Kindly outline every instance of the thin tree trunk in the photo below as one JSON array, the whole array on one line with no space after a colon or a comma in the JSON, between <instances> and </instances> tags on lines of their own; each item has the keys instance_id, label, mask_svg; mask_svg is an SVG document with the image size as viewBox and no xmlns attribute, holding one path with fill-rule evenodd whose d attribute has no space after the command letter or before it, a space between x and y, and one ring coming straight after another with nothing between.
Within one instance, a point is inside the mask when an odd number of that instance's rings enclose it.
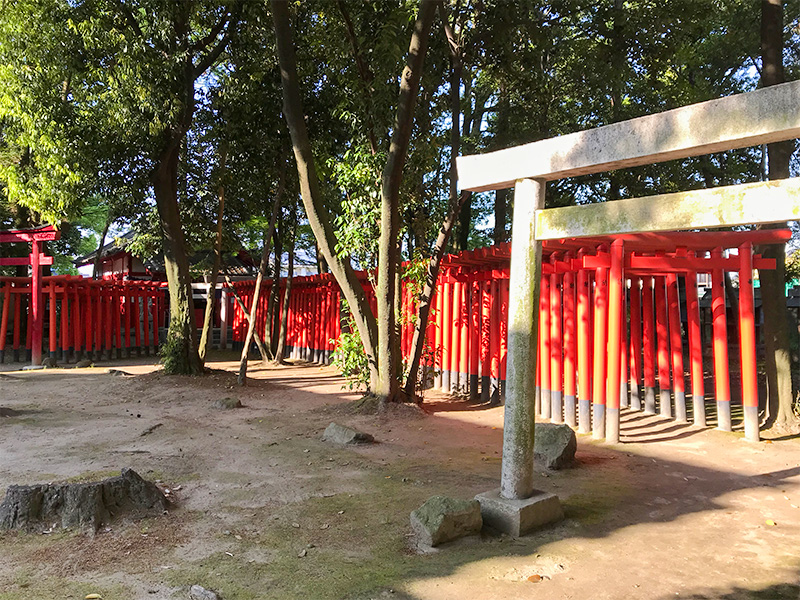
<instances>
[{"instance_id":1,"label":"thin tree trunk","mask_svg":"<svg viewBox=\"0 0 800 600\"><path fill-rule=\"evenodd\" d=\"M235 289L229 275L225 272L225 281L229 291L233 294L235 302L239 307L248 323L248 325L251 321L251 314L248 312L244 302ZM257 331L254 331L253 336L263 360L264 360L266 355L263 353L264 345Z\"/></svg>"},{"instance_id":2,"label":"thin tree trunk","mask_svg":"<svg viewBox=\"0 0 800 600\"><path fill-rule=\"evenodd\" d=\"M376 388L378 379L377 362L377 323L369 305L363 288L349 260L339 257L336 252L336 239L320 188L312 148L308 135L297 73L296 59L292 37L287 0L270 0L276 38L276 46L282 81L283 101L283 111L291 136L297 168L302 199L310 226L322 253L352 311L369 362L371 390Z\"/></svg>"},{"instance_id":3,"label":"thin tree trunk","mask_svg":"<svg viewBox=\"0 0 800 600\"><path fill-rule=\"evenodd\" d=\"M294 265L294 258L296 235L296 218L293 218L293 224L288 250L288 263L286 283L283 300L283 305L281 310L277 348L274 357L275 364L285 364L285 352L287 333L289 305L290 304ZM292 216L296 216L296 211L293 210Z\"/></svg>"},{"instance_id":4,"label":"thin tree trunk","mask_svg":"<svg viewBox=\"0 0 800 600\"><path fill-rule=\"evenodd\" d=\"M93 279L98 280L100 277L100 270L102 265L103 249L105 245L105 241L112 221L110 211L105 222L104 228L101 235L96 256L94 261L93 272Z\"/></svg>"},{"instance_id":5,"label":"thin tree trunk","mask_svg":"<svg viewBox=\"0 0 800 600\"><path fill-rule=\"evenodd\" d=\"M438 3L433 0L421 0L419 12L409 46L408 61L401 78L398 107L386 164L382 175L381 196L381 230L379 248L376 296L377 301L378 351L378 382L374 393L381 403L398 400L397 395L399 387L396 353L400 352L395 321L395 275L397 267L397 243L399 230L400 208L399 196L402 175L414 122L414 112L427 46L428 39Z\"/></svg>"},{"instance_id":6,"label":"thin tree trunk","mask_svg":"<svg viewBox=\"0 0 800 600\"><path fill-rule=\"evenodd\" d=\"M778 267L774 270L760 270L762 308L764 316L765 366L767 377L767 426L781 432L795 429L800 425L800 421L792 409L791 354L785 288L785 244L769 245L759 249L764 258L774 258ZM784 43L783 36L783 8L781 0L761 0L761 13L762 87L783 83L785 79L783 60ZM768 144L769 180L789 178L790 159L793 148L793 141Z\"/></svg>"},{"instance_id":7,"label":"thin tree trunk","mask_svg":"<svg viewBox=\"0 0 800 600\"><path fill-rule=\"evenodd\" d=\"M448 214L439 231L436 242L434 252L430 260L422 294L420 297L416 323L411 348L409 369L404 387L406 394L410 397L414 396L417 378L433 296L439 272L441 261L443 257L454 225L458 217L458 214L471 192L461 192L457 204L452 205Z\"/></svg>"},{"instance_id":8,"label":"thin tree trunk","mask_svg":"<svg viewBox=\"0 0 800 600\"><path fill-rule=\"evenodd\" d=\"M271 249L270 247L275 230L285 185L286 160L282 158L278 186L273 204L268 230L264 237L263 249L250 312L251 318L249 322L244 346L240 360L240 366L237 381L239 385L246 385L247 364L249 349L256 327L256 315L263 278L268 266L268 262ZM262 360L266 363L268 355L265 347L261 350Z\"/></svg>"},{"instance_id":9,"label":"thin tree trunk","mask_svg":"<svg viewBox=\"0 0 800 600\"><path fill-rule=\"evenodd\" d=\"M204 319L199 348L200 359L205 363L206 356L210 346L213 328L213 318L216 296L216 286L221 263L223 221L225 202L225 193L224 178L226 167L227 147L224 143L220 152L218 200L218 210L213 262L211 276L208 286L206 307L204 315Z\"/></svg>"},{"instance_id":10,"label":"thin tree trunk","mask_svg":"<svg viewBox=\"0 0 800 600\"><path fill-rule=\"evenodd\" d=\"M274 252L273 273L273 279L268 302L267 328L265 338L265 344L270 353L274 357L277 336L275 324L277 320L276 310L278 302L282 251L282 236L280 232L281 227L279 222L273 237Z\"/></svg>"}]
</instances>

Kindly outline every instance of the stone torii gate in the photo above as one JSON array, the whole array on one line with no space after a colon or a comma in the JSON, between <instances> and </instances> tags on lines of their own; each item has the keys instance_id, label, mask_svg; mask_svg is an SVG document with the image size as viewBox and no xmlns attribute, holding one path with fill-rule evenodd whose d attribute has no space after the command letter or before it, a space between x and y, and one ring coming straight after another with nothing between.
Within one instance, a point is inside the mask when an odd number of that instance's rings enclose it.
<instances>
[{"instance_id":1,"label":"stone torii gate","mask_svg":"<svg viewBox=\"0 0 800 600\"><path fill-rule=\"evenodd\" d=\"M32 266L31 291L31 364L35 366L41 365L42 359L43 312L42 301L41 266L53 264L53 258L41 253L41 242L60 239L60 232L51 225L32 229L0 231L0 243L31 242L31 251L28 257L12 257L0 258L0 266L19 266L28 265ZM8 310L7 299L3 309L3 318L7 319ZM1 329L5 332L5 326Z\"/></svg>"},{"instance_id":2,"label":"stone torii gate","mask_svg":"<svg viewBox=\"0 0 800 600\"><path fill-rule=\"evenodd\" d=\"M459 186L466 191L485 191L515 187L508 315L508 355L501 488L478 496L485 522L513 535L521 535L542 524L560 518L561 510L556 496L535 490L533 470L535 384L542 240L643 232L684 230L800 220L800 178L741 185L545 210L546 182L574 176L619 169L798 138L800 134L800 81L692 105L635 119L481 155L458 157ZM619 352L609 351L606 414L597 415L610 443L619 442ZM742 375L746 439L759 440L755 363L744 365ZM624 280L621 241L613 246L609 282L608 319L622 319ZM753 319L742 323L742 346L756 344ZM742 282L740 302L753 304L752 279ZM608 335L609 348L619 348L619 327Z\"/></svg>"}]
</instances>

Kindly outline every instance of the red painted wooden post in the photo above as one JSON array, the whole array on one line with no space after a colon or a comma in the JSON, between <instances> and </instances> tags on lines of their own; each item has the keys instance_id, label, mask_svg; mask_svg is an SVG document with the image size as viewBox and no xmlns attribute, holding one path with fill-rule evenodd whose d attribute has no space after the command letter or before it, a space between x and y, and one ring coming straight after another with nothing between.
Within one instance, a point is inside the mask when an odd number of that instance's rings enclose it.
<instances>
[{"instance_id":1,"label":"red painted wooden post","mask_svg":"<svg viewBox=\"0 0 800 600\"><path fill-rule=\"evenodd\" d=\"M441 359L442 367L441 390L447 393L451 391L451 360L452 338L452 323L453 319L452 310L452 286L450 282L446 280L443 287L443 305Z\"/></svg>"},{"instance_id":2,"label":"red painted wooden post","mask_svg":"<svg viewBox=\"0 0 800 600\"><path fill-rule=\"evenodd\" d=\"M722 269L713 269L712 274L712 305L714 366L715 392L717 408L717 427L724 431L731 431L730 386L728 347L727 338L727 323L724 273ZM712 258L722 258L722 248L715 248L712 253Z\"/></svg>"},{"instance_id":3,"label":"red painted wooden post","mask_svg":"<svg viewBox=\"0 0 800 600\"><path fill-rule=\"evenodd\" d=\"M657 357L659 388L659 412L661 416L672 417L670 388L669 343L668 338L669 332L666 296L665 277L659 275L655 280L654 292L656 316Z\"/></svg>"},{"instance_id":4,"label":"red painted wooden post","mask_svg":"<svg viewBox=\"0 0 800 600\"><path fill-rule=\"evenodd\" d=\"M590 349L592 336L591 321L591 285L590 274L588 270L581 268L577 274L577 357L578 387L577 391L579 416L578 421L578 431L585 434L591 432L591 401L592 397L591 384L591 356ZM584 256L585 252L582 248L578 253L578 261Z\"/></svg>"},{"instance_id":5,"label":"red painted wooden post","mask_svg":"<svg viewBox=\"0 0 800 600\"><path fill-rule=\"evenodd\" d=\"M620 435L620 379L622 359L619 351L621 347L623 338L622 332L624 325L623 303L624 291L624 273L623 269L624 253L623 240L618 238L611 243L611 266L608 276L608 363L606 395L607 399L607 407L606 438L609 443L618 443Z\"/></svg>"},{"instance_id":6,"label":"red painted wooden post","mask_svg":"<svg viewBox=\"0 0 800 600\"><path fill-rule=\"evenodd\" d=\"M3 300L2 313L0 317L0 364L3 364L5 359L5 350L11 300L11 282L7 281L3 287Z\"/></svg>"},{"instance_id":7,"label":"red painted wooden post","mask_svg":"<svg viewBox=\"0 0 800 600\"><path fill-rule=\"evenodd\" d=\"M550 256L550 261L554 268L553 273L549 275L550 281L550 334L551 340L550 351L551 415L551 423L563 423L563 361L562 316L561 275L555 272L555 264L559 257L555 252Z\"/></svg>"},{"instance_id":8,"label":"red painted wooden post","mask_svg":"<svg viewBox=\"0 0 800 600\"><path fill-rule=\"evenodd\" d=\"M470 317L470 284L464 281L461 288L460 304L459 333L460 338L459 347L459 389L460 393L465 394L469 392L470 336L469 337Z\"/></svg>"},{"instance_id":9,"label":"red painted wooden post","mask_svg":"<svg viewBox=\"0 0 800 600\"><path fill-rule=\"evenodd\" d=\"M481 346L480 351L481 373L481 400L484 404L490 401L491 373L491 341L492 319L492 306L491 285L489 281L485 281L480 284L481 290Z\"/></svg>"},{"instance_id":10,"label":"red painted wooden post","mask_svg":"<svg viewBox=\"0 0 800 600\"><path fill-rule=\"evenodd\" d=\"M64 281L63 286L63 291L61 296L60 315L60 341L61 355L60 360L67 363L69 355L69 329L68 325L69 305L69 287L67 281Z\"/></svg>"},{"instance_id":11,"label":"red painted wooden post","mask_svg":"<svg viewBox=\"0 0 800 600\"><path fill-rule=\"evenodd\" d=\"M499 369L500 367L498 391L500 399L504 400L505 396L507 367L508 341L508 312L509 290L509 279L501 279L498 286L500 294L499 318L500 332L499 338L500 346Z\"/></svg>"},{"instance_id":12,"label":"red painted wooden post","mask_svg":"<svg viewBox=\"0 0 800 600\"><path fill-rule=\"evenodd\" d=\"M434 368L435 372L434 383L435 388L443 389L443 377L442 375L444 368L442 357L442 349L444 336L443 331L444 328L443 321L444 306L443 299L445 295L443 277L441 273L436 283L436 296L435 301L436 310L434 316L435 323L434 344Z\"/></svg>"},{"instance_id":13,"label":"red painted wooden post","mask_svg":"<svg viewBox=\"0 0 800 600\"><path fill-rule=\"evenodd\" d=\"M702 353L701 330L696 272L690 270L686 275L686 290L687 324L691 370L693 421L695 425L702 427L706 426L704 395L704 379ZM694 257L694 252L689 255Z\"/></svg>"},{"instance_id":14,"label":"red painted wooden post","mask_svg":"<svg viewBox=\"0 0 800 600\"><path fill-rule=\"evenodd\" d=\"M31 248L30 261L32 273L31 284L31 311L32 317L31 340L31 365L40 365L42 360L43 315L40 260L41 252L40 242L34 240L31 243Z\"/></svg>"},{"instance_id":15,"label":"red painted wooden post","mask_svg":"<svg viewBox=\"0 0 800 600\"><path fill-rule=\"evenodd\" d=\"M541 332L540 337L540 349L541 391L541 416L546 419L550 419L552 414L552 399L551 362L549 358L551 354L551 305L550 280L549 276L542 276L540 283L540 317L539 328Z\"/></svg>"},{"instance_id":16,"label":"red painted wooden post","mask_svg":"<svg viewBox=\"0 0 800 600\"><path fill-rule=\"evenodd\" d=\"M500 314L499 283L496 279L491 281L491 286L490 291L492 299L492 321L490 345L491 350L490 355L490 364L491 362L490 377L491 381L490 388L490 402L500 402L500 337L501 333L500 326Z\"/></svg>"},{"instance_id":17,"label":"red painted wooden post","mask_svg":"<svg viewBox=\"0 0 800 600\"><path fill-rule=\"evenodd\" d=\"M598 439L605 439L606 399L606 384L608 353L608 268L600 267L595 272L594 310L593 379L593 390L592 399L593 405L592 420L593 438ZM598 251L599 256L602 251Z\"/></svg>"},{"instance_id":18,"label":"red painted wooden post","mask_svg":"<svg viewBox=\"0 0 800 600\"><path fill-rule=\"evenodd\" d=\"M88 285L86 289L86 317L84 323L85 339L86 349L85 351L87 356L91 361L95 358L93 353L94 349L93 328L94 318L93 286Z\"/></svg>"},{"instance_id":19,"label":"red painted wooden post","mask_svg":"<svg viewBox=\"0 0 800 600\"><path fill-rule=\"evenodd\" d=\"M49 323L48 342L49 357L54 360L56 359L57 339L57 332L55 283L52 280L47 283Z\"/></svg>"},{"instance_id":20,"label":"red painted wooden post","mask_svg":"<svg viewBox=\"0 0 800 600\"><path fill-rule=\"evenodd\" d=\"M656 414L656 369L655 346L654 303L653 286L653 278L649 276L643 279L642 296L643 331L642 343L643 349L644 414Z\"/></svg>"},{"instance_id":21,"label":"red painted wooden post","mask_svg":"<svg viewBox=\"0 0 800 600\"><path fill-rule=\"evenodd\" d=\"M669 317L669 328L673 386L673 393L675 408L675 417L678 422L687 422L687 412L686 407L682 340L681 331L681 322L678 281L676 273L670 273L666 275Z\"/></svg>"},{"instance_id":22,"label":"red painted wooden post","mask_svg":"<svg viewBox=\"0 0 800 600\"><path fill-rule=\"evenodd\" d=\"M20 361L19 355L21 339L21 323L22 301L23 299L21 294L16 294L14 300L14 330L12 339L13 347L13 359L15 363Z\"/></svg>"},{"instance_id":23,"label":"red painted wooden post","mask_svg":"<svg viewBox=\"0 0 800 600\"><path fill-rule=\"evenodd\" d=\"M477 402L479 397L479 365L481 349L481 286L479 282L473 281L470 287L470 329L469 327L470 341L469 346L470 350L469 371L469 393L471 402Z\"/></svg>"},{"instance_id":24,"label":"red painted wooden post","mask_svg":"<svg viewBox=\"0 0 800 600\"><path fill-rule=\"evenodd\" d=\"M140 328L140 302L141 294L138 285L133 291L133 297L132 295L133 305L132 319L134 330L134 339L136 351L138 356L142 356L142 338ZM213 326L213 320L212 322L212 328Z\"/></svg>"},{"instance_id":25,"label":"red painted wooden post","mask_svg":"<svg viewBox=\"0 0 800 600\"><path fill-rule=\"evenodd\" d=\"M620 374L619 397L620 408L628 408L629 404L628 395L628 371L629 361L628 356L629 346L627 310L627 280L623 275L622 286L622 314L621 321L620 354Z\"/></svg>"},{"instance_id":26,"label":"red painted wooden post","mask_svg":"<svg viewBox=\"0 0 800 600\"><path fill-rule=\"evenodd\" d=\"M116 354L118 359L123 356L123 343L122 328L123 320L128 323L130 311L126 301L125 290L122 283L108 287L104 286L100 288L100 292L106 316L104 321L105 329L105 352L109 357L113 357L113 336L116 335ZM131 346L129 328L126 328L128 342L127 347ZM127 356L127 349L125 355Z\"/></svg>"},{"instance_id":27,"label":"red painted wooden post","mask_svg":"<svg viewBox=\"0 0 800 600\"><path fill-rule=\"evenodd\" d=\"M563 313L564 367L564 400L565 422L574 429L577 425L576 404L576 331L575 298L575 272L571 270L563 275ZM571 257L567 254L566 258L568 262Z\"/></svg>"},{"instance_id":28,"label":"red painted wooden post","mask_svg":"<svg viewBox=\"0 0 800 600\"><path fill-rule=\"evenodd\" d=\"M759 441L758 387L757 374L755 320L753 281L753 244L748 242L739 246L739 291L740 351L742 391L742 399L744 414L745 439L755 442Z\"/></svg>"},{"instance_id":29,"label":"red painted wooden post","mask_svg":"<svg viewBox=\"0 0 800 600\"><path fill-rule=\"evenodd\" d=\"M451 329L450 373L450 392L461 392L460 385L460 372L461 338L460 334L461 326L461 320L462 294L463 286L460 281L456 281L451 288L452 292L452 308L450 325Z\"/></svg>"},{"instance_id":30,"label":"red painted wooden post","mask_svg":"<svg viewBox=\"0 0 800 600\"><path fill-rule=\"evenodd\" d=\"M142 298L143 338L145 355L150 356L150 343L149 312L150 290L146 287L143 292Z\"/></svg>"},{"instance_id":31,"label":"red painted wooden post","mask_svg":"<svg viewBox=\"0 0 800 600\"><path fill-rule=\"evenodd\" d=\"M630 375L629 379L631 396L630 405L632 410L640 411L642 407L642 401L640 384L642 377L641 355L642 347L642 320L640 278L632 278L630 292L630 334L629 353Z\"/></svg>"},{"instance_id":32,"label":"red painted wooden post","mask_svg":"<svg viewBox=\"0 0 800 600\"><path fill-rule=\"evenodd\" d=\"M72 322L72 333L73 355L75 360L79 361L83 355L83 339L81 326L82 304L81 300L83 287L82 284L76 284L73 295Z\"/></svg>"}]
</instances>

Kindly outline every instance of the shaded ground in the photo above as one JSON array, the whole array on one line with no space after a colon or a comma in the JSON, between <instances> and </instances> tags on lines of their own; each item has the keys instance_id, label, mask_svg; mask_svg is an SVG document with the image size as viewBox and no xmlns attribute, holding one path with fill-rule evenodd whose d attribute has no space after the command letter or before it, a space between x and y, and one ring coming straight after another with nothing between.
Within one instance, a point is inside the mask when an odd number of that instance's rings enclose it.
<instances>
[{"instance_id":1,"label":"shaded ground","mask_svg":"<svg viewBox=\"0 0 800 600\"><path fill-rule=\"evenodd\" d=\"M235 363L220 356L210 377L166 378L141 360L111 365L131 375L110 375L104 368L7 373L0 383L0 490L11 484L101 478L129 466L168 489L177 502L167 517L117 524L91 538L78 533L0 534L0 600L74 598L100 592L106 600L187 598L191 583L220 591L225 599L297 598L324 599L401 598L419 600L549 598L800 598L800 442L796 439L749 445L739 434L699 429L637 414L624 414L623 444L612 446L580 438L577 468L539 475L540 486L561 496L568 517L562 524L518 540L489 535L456 543L437 553L419 555L411 545L408 513L434 493L468 497L499 485L502 408L473 407L433 394L427 401L428 415L407 407L383 416L354 415L345 404L350 401L333 369L309 366L249 370L256 380L244 389L235 386ZM357 448L334 448L320 441L321 432L332 419L372 432L381 443ZM213 401L227 397L241 399L244 409L213 409ZM537 584L527 580L534 574L544 578Z\"/></svg>"}]
</instances>

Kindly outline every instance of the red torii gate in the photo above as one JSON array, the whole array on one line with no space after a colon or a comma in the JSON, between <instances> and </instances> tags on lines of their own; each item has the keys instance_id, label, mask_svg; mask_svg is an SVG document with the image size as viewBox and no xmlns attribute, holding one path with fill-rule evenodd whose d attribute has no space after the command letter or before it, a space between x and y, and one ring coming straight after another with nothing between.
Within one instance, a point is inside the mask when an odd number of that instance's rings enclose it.
<instances>
[{"instance_id":1,"label":"red torii gate","mask_svg":"<svg viewBox=\"0 0 800 600\"><path fill-rule=\"evenodd\" d=\"M32 266L31 291L31 310L32 320L31 343L31 365L40 365L42 360L43 313L41 299L42 292L41 275L41 266L53 264L53 257L41 253L41 242L60 239L60 231L51 225L29 229L0 231L0 243L12 243L27 242L31 243L31 251L28 257L0 257L0 266L19 266L28 265ZM4 306L2 318L7 319L7 307Z\"/></svg>"}]
</instances>

